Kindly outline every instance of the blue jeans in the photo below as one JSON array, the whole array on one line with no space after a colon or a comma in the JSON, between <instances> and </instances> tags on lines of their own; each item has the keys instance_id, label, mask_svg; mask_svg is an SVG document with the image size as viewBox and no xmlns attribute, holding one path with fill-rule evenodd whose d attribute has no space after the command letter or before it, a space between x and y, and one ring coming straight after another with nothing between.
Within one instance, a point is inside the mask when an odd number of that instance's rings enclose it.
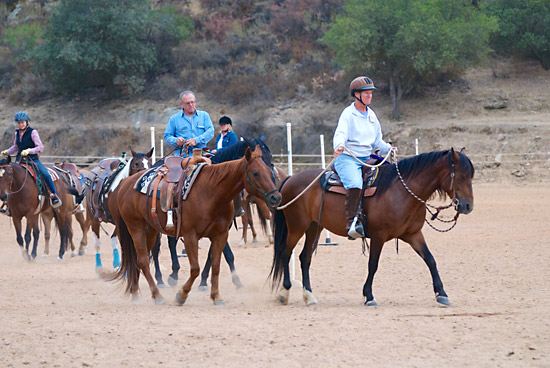
<instances>
[{"instance_id":1,"label":"blue jeans","mask_svg":"<svg viewBox=\"0 0 550 368\"><path fill-rule=\"evenodd\" d=\"M346 154L340 154L333 164L346 190L353 188L357 188L362 189L363 185L362 174L362 164L360 163L354 158ZM370 157L359 157L357 158L363 162L366 162Z\"/></svg>"},{"instance_id":2,"label":"blue jeans","mask_svg":"<svg viewBox=\"0 0 550 368\"><path fill-rule=\"evenodd\" d=\"M55 186L49 173L46 167L38 160L34 160L33 162L35 163L43 178L50 192L57 195L56 191Z\"/></svg>"}]
</instances>

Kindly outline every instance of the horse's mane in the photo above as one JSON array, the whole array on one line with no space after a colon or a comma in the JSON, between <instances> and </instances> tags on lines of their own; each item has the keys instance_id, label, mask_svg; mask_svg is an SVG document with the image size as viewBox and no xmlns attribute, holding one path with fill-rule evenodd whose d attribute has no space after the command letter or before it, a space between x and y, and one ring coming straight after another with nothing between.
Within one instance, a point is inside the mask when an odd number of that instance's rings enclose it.
<instances>
[{"instance_id":1,"label":"horse's mane","mask_svg":"<svg viewBox=\"0 0 550 368\"><path fill-rule=\"evenodd\" d=\"M262 157L264 162L270 167L271 167L272 154L267 146L263 140L259 138L251 139L243 138L244 140L236 143L218 152L213 156L211 158L212 163L216 164L242 158L247 147L250 147L253 151L257 145L259 145L262 150Z\"/></svg>"},{"instance_id":2,"label":"horse's mane","mask_svg":"<svg viewBox=\"0 0 550 368\"><path fill-rule=\"evenodd\" d=\"M449 165L451 159L450 150L445 150L443 151L434 151L403 159L398 162L399 170L404 181L405 180L413 178L423 172L423 170L437 162L442 156L448 155ZM395 165L384 165L380 167L380 179L377 185L377 194L381 194L390 187L394 180L399 180ZM461 171L468 172L473 179L475 170L471 161L467 156L459 152L458 152L460 160L459 164ZM439 190L438 190L441 195L445 195Z\"/></svg>"}]
</instances>

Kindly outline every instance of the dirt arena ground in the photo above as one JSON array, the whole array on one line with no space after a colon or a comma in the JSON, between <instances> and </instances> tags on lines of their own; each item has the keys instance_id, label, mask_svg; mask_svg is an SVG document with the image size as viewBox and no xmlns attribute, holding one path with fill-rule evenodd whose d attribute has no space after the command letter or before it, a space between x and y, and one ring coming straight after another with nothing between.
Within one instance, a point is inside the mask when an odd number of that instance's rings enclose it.
<instances>
[{"instance_id":1,"label":"dirt arena ground","mask_svg":"<svg viewBox=\"0 0 550 368\"><path fill-rule=\"evenodd\" d=\"M470 215L460 217L458 225L449 233L437 233L425 225L424 232L453 306L446 308L435 303L428 268L406 243L400 242L398 255L393 241L386 244L374 285L374 293L380 307L364 308L361 292L366 275L367 258L361 254L361 243L332 236L340 245L320 247L312 262L313 291L320 304L310 307L304 305L299 287L292 288L289 306L282 306L276 300L267 281L273 252L262 233L259 243L237 246L241 235L234 230L229 234L243 288L236 290L231 283L227 265L222 265L221 292L227 303L223 306L212 306L208 293L196 291L197 281L186 305L176 307L174 300L176 289L161 289L167 303L161 306L153 305L147 285L142 278L142 298L135 303L125 296L120 286L100 280L94 270L94 252L90 245L86 255L57 262L54 255L28 263L23 260L15 240L14 229L7 217L0 217L0 282L2 294L0 301L0 367L335 367L550 367L550 248L548 242L550 215L550 191L545 184L519 184L474 183L475 209ZM103 262L107 267L112 261L109 240L103 235ZM162 262L166 276L170 268L168 248L163 244ZM186 259L181 258L183 267L179 278L186 278L189 267ZM206 257L208 242L201 242L201 258ZM59 239L57 234L50 254L56 254ZM39 255L44 250L40 240Z\"/></svg>"}]
</instances>

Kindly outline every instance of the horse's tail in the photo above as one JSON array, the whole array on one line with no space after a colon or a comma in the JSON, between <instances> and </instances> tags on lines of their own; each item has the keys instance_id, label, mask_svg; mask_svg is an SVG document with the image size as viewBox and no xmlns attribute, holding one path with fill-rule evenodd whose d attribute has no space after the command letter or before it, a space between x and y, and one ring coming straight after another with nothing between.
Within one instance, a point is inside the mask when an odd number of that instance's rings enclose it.
<instances>
[{"instance_id":1,"label":"horse's tail","mask_svg":"<svg viewBox=\"0 0 550 368\"><path fill-rule=\"evenodd\" d=\"M118 270L109 274L103 275L104 278L109 281L114 281L116 280L126 282L126 287L125 292L134 295L139 291L139 280L140 270L137 264L137 254L135 250L133 240L123 219L119 217L118 225L119 239L121 251L121 265Z\"/></svg>"},{"instance_id":2,"label":"horse's tail","mask_svg":"<svg viewBox=\"0 0 550 368\"><path fill-rule=\"evenodd\" d=\"M274 290L278 288L284 271L284 262L288 261L288 257L286 248L287 242L288 229L285 216L283 210L276 209L274 215L274 254L272 266L270 274L272 278L272 289ZM281 190L288 177L281 184L279 190Z\"/></svg>"},{"instance_id":3,"label":"horse's tail","mask_svg":"<svg viewBox=\"0 0 550 368\"><path fill-rule=\"evenodd\" d=\"M267 235L267 220L264 215L262 210L260 209L258 204L256 202L256 205L258 209L258 215L260 222L261 227L265 235L266 233ZM249 206L250 208L250 203Z\"/></svg>"},{"instance_id":4,"label":"horse's tail","mask_svg":"<svg viewBox=\"0 0 550 368\"><path fill-rule=\"evenodd\" d=\"M272 289L275 290L279 286L284 269L284 261L288 259L286 256L286 246L288 230L284 213L282 210L275 210L274 221L274 231L275 235L274 240L274 254L272 266L270 274L272 278Z\"/></svg>"}]
</instances>

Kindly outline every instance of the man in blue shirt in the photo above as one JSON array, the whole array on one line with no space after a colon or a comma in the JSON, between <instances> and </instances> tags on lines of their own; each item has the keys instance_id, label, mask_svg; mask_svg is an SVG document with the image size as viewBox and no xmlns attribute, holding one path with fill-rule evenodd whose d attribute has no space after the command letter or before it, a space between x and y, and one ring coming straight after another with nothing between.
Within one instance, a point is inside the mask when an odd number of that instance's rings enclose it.
<instances>
[{"instance_id":1,"label":"man in blue shirt","mask_svg":"<svg viewBox=\"0 0 550 368\"><path fill-rule=\"evenodd\" d=\"M205 148L207 143L214 137L214 128L210 117L208 113L204 111L196 109L196 99L194 93L189 90L181 92L179 98L182 111L172 116L169 121L164 134L164 139L166 143L173 147L178 147L174 155L184 156L191 155L194 148ZM184 147L188 148L185 151Z\"/></svg>"}]
</instances>

